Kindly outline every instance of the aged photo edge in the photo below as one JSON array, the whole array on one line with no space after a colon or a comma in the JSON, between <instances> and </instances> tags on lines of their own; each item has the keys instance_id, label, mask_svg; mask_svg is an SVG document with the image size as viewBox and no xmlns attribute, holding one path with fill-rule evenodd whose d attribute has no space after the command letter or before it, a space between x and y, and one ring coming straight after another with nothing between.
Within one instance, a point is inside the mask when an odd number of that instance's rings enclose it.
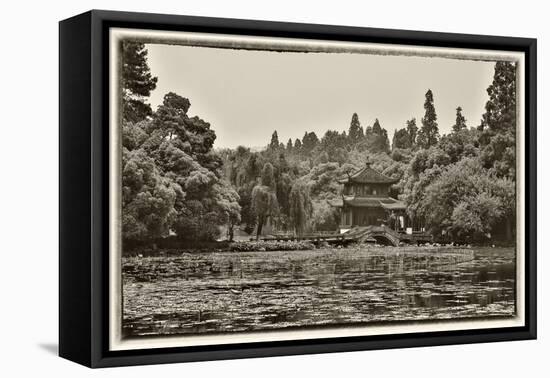
<instances>
[{"instance_id":1,"label":"aged photo edge","mask_svg":"<svg viewBox=\"0 0 550 378\"><path fill-rule=\"evenodd\" d=\"M380 45L364 43L343 43L332 41L310 41L306 40L244 36L234 36L210 34L123 29L111 28L109 35L109 105L109 190L110 230L109 239L109 351L123 350L221 344L248 343L264 341L275 341L394 334L456 330L515 327L525 325L525 174L523 167L525 162L525 57L523 53L499 51L491 51L486 54L482 51L461 49L392 45ZM386 54L411 56L438 57L454 59L493 60L512 60L518 62L516 79L518 91L517 134L516 145L517 187L516 192L517 206L516 285L516 318L502 320L481 320L430 322L426 324L390 325L318 329L293 331L285 330L221 335L163 336L139 339L123 339L121 331L122 323L121 237L121 206L120 202L121 174L121 134L118 93L119 77L119 55L118 42L125 38L134 38L152 43L161 43L213 47L231 43L231 48L248 48L268 50L279 49L287 44L292 50L302 47L305 51L330 53L331 49L338 49L336 53ZM325 51L319 51L321 45Z\"/></svg>"}]
</instances>

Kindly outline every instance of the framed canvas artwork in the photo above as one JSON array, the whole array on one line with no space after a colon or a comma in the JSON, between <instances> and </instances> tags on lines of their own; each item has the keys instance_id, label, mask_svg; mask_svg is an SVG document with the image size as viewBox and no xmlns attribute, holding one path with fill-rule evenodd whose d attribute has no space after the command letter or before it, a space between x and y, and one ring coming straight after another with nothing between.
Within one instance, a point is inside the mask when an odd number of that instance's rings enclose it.
<instances>
[{"instance_id":1,"label":"framed canvas artwork","mask_svg":"<svg viewBox=\"0 0 550 378\"><path fill-rule=\"evenodd\" d=\"M527 339L536 338L536 40L532 39L103 11L92 11L60 22L60 356L91 367L191 361Z\"/></svg>"}]
</instances>

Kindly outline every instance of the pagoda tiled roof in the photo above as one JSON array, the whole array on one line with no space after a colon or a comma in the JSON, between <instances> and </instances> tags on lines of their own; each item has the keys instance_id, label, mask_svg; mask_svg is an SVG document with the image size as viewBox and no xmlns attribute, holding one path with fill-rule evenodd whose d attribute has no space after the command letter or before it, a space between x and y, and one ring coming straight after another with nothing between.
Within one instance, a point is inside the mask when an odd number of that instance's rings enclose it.
<instances>
[{"instance_id":1,"label":"pagoda tiled roof","mask_svg":"<svg viewBox=\"0 0 550 378\"><path fill-rule=\"evenodd\" d=\"M371 167L369 162L362 169L358 170L352 174L338 180L339 183L353 183L376 184L393 184L399 181L399 179L395 179L391 177L387 176L376 170Z\"/></svg>"}]
</instances>

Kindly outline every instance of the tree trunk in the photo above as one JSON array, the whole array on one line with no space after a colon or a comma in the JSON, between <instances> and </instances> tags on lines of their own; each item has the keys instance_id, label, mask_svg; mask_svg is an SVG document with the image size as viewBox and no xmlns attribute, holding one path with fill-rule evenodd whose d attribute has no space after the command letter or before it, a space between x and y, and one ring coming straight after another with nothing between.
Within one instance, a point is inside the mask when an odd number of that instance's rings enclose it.
<instances>
[{"instance_id":1,"label":"tree trunk","mask_svg":"<svg viewBox=\"0 0 550 378\"><path fill-rule=\"evenodd\" d=\"M257 231L256 240L259 240L259 238L261 234L262 229L264 221L262 218L258 218L258 222Z\"/></svg>"},{"instance_id":2,"label":"tree trunk","mask_svg":"<svg viewBox=\"0 0 550 378\"><path fill-rule=\"evenodd\" d=\"M228 228L228 236L229 242L233 242L234 236L234 228L233 224L230 224Z\"/></svg>"}]
</instances>

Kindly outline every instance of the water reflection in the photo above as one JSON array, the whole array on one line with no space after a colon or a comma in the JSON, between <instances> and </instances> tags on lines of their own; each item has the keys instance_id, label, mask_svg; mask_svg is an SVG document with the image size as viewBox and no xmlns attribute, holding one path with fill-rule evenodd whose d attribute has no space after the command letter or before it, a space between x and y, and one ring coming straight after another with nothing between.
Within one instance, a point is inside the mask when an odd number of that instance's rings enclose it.
<instances>
[{"instance_id":1,"label":"water reflection","mask_svg":"<svg viewBox=\"0 0 550 378\"><path fill-rule=\"evenodd\" d=\"M213 332L252 331L296 327L377 322L514 316L515 312L515 262L513 249L476 249L475 258L422 252L404 253L398 249L386 248L382 250L361 248L357 249L284 252L213 253L185 254L175 257L123 258L123 332L126 336L209 333Z\"/></svg>"}]
</instances>

